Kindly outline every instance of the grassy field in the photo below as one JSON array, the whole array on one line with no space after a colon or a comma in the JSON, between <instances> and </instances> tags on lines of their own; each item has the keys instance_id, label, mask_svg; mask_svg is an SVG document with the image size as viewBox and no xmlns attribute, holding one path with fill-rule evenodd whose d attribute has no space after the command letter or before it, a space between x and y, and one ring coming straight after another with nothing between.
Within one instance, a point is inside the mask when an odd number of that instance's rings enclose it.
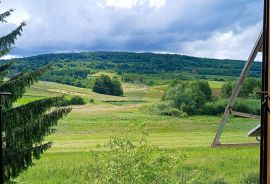
<instances>
[{"instance_id":1,"label":"grassy field","mask_svg":"<svg viewBox=\"0 0 270 184\"><path fill-rule=\"evenodd\" d=\"M95 100L95 104L88 103L83 106L74 106L72 113L59 122L57 127L57 131L54 135L47 137L46 141L53 141L53 146L42 156L40 160L35 161L35 165L21 175L17 180L19 183L34 184L58 184L80 183L82 176L81 169L88 162L91 157L90 150L96 150L98 145L100 152L108 151L104 147L112 137L125 136L129 137L136 142L141 134L141 130L137 127L143 123L147 124L146 129L149 134L151 144L157 146L163 150L167 150L173 154L177 151L182 151L188 156L183 164L187 167L197 170L204 175L207 175L213 178L223 178L227 183L237 184L246 173L259 171L259 147L225 148L211 148L210 146L219 124L221 117L213 116L196 116L185 118L181 118L153 115L142 112L140 109L143 105L157 101L161 97L166 86L162 85L152 87L129 84L124 85L125 97L116 97L97 94L87 89L78 88L59 84L39 82L28 90L25 96L15 104L18 105L23 104L36 99L63 94L70 95L80 95L87 101L92 98ZM247 138L247 132L259 123L254 120L239 118L231 118L222 137L222 142L255 142L255 138ZM217 82L210 82L212 89L216 89L221 87L221 83Z\"/></svg>"}]
</instances>

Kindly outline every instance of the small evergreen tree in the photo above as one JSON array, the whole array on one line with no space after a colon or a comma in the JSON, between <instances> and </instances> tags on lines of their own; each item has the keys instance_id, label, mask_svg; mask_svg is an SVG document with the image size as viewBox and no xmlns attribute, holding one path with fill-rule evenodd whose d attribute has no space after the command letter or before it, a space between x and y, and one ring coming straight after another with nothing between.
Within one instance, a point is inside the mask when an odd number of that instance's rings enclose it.
<instances>
[{"instance_id":1,"label":"small evergreen tree","mask_svg":"<svg viewBox=\"0 0 270 184\"><path fill-rule=\"evenodd\" d=\"M26 87L28 87L38 80L38 77L42 75L49 67L45 67L30 73L24 73L14 76L6 76L7 72L13 63L9 62L0 66L0 91L11 92L10 96L3 99L2 103L3 107L3 117L2 122L3 132L1 133L4 141L2 146L3 148L3 159L4 177L3 175L4 183L8 183L11 179L16 177L23 171L33 164L33 158L39 158L41 153L42 153L51 146L51 143L43 143L44 137L54 132L52 128L56 124L58 120L71 111L71 108L62 108L58 107L62 99L61 97L57 97L39 100L17 107L13 107L12 104L20 98L21 98L25 91ZM23 21L17 28L7 35L0 38L0 58L9 52L17 37L20 36L25 23ZM0 14L0 22L5 23L6 22L5 18L9 16L13 11L12 9Z\"/></svg>"}]
</instances>

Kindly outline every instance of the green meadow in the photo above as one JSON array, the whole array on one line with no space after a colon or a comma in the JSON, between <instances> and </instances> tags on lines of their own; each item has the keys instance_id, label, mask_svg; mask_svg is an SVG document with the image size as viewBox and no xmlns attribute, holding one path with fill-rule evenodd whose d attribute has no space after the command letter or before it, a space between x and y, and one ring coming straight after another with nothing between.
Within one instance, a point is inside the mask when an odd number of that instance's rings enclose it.
<instances>
[{"instance_id":1,"label":"green meadow","mask_svg":"<svg viewBox=\"0 0 270 184\"><path fill-rule=\"evenodd\" d=\"M86 105L80 106L73 106L72 112L58 123L56 134L46 137L46 141L53 141L53 146L41 156L41 160L36 160L34 165L25 172L21 174L17 180L18 183L33 184L58 184L81 183L83 176L82 167L91 159L92 155L90 154L93 150L102 153L108 151L105 146L114 137L127 137L137 143L142 131L138 128L141 124L146 124L145 130L148 134L150 144L170 153L173 154L180 151L186 154L186 158L183 162L184 167L190 168L199 172L202 176L206 176L215 179L222 179L228 183L237 184L248 173L259 172L259 147L214 148L210 148L221 119L221 116L191 116L187 118L182 118L154 115L142 111L143 106L159 101L168 85L163 84L152 86L141 85L126 83L124 85L125 97L119 97L97 94L88 89L79 88L50 82L39 82L27 90L23 98L18 101L15 105L20 105L37 99L60 95L78 95L84 98ZM259 122L255 120L233 117L231 117L222 136L221 142L227 143L252 142L256 142L255 138L249 138L247 135L248 131L256 126ZM224 82L219 82L211 81L210 85L212 89L219 90ZM94 103L89 102L90 99L94 99Z\"/></svg>"}]
</instances>

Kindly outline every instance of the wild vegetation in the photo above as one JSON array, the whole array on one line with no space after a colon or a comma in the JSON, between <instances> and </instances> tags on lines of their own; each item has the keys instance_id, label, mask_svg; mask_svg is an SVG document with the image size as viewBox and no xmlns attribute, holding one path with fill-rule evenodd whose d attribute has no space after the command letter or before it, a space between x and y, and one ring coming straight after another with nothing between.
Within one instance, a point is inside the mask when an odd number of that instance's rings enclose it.
<instances>
[{"instance_id":1,"label":"wild vegetation","mask_svg":"<svg viewBox=\"0 0 270 184\"><path fill-rule=\"evenodd\" d=\"M177 81L173 81L169 86L162 98L160 102L146 107L142 109L151 113L162 115L180 117L186 117L189 115L219 115L223 113L228 102L228 99L232 92L236 84L236 81L229 81L224 83L221 88L219 96L214 96L209 84L207 80L198 80L189 82ZM260 80L256 78L248 78L244 83L239 95L239 97L234 106L233 110L240 112L251 114L260 115L260 102L256 93L258 91L260 91Z\"/></svg>"},{"instance_id":2,"label":"wild vegetation","mask_svg":"<svg viewBox=\"0 0 270 184\"><path fill-rule=\"evenodd\" d=\"M95 177L97 183L117 177L123 176L122 181L127 177L135 177L134 181L154 181L154 175L161 173L162 168L172 168L172 175L160 175L161 179L165 179L169 181L182 181L181 179L195 183L226 183L244 183L252 178L256 181L259 169L259 147L230 148L214 149L210 147L212 141L220 121L220 116L199 115L183 117L162 116L140 110L152 103L158 103L168 88L168 85L155 85L150 87L136 83L122 83L126 94L122 97L102 95L83 88L79 88L50 82L40 82L27 90L23 98L16 102L15 106L27 103L34 100L62 94L69 96L80 95L87 104L79 106L73 106L73 111L65 118L58 123L56 133L45 139L53 142L52 148L45 153L40 160L35 161L35 165L18 177L17 182L34 183L68 183L91 183L91 176ZM247 138L247 132L258 124L256 120L232 117L222 137L222 142L245 142L256 141L255 138ZM146 173L139 172L138 167L134 167L134 172L127 169L128 164L140 158L141 163L147 164L142 166ZM211 90L218 89L220 90L224 82L209 81ZM148 141L140 145L142 138ZM160 78L154 83L163 83ZM88 99L93 99L95 103L90 103ZM162 164L154 169L154 164ZM104 175L104 180L100 179L100 174ZM172 162L179 161L174 167ZM113 171L109 172L107 165ZM149 173L149 179L144 177ZM128 144L134 145L128 148Z\"/></svg>"},{"instance_id":3,"label":"wild vegetation","mask_svg":"<svg viewBox=\"0 0 270 184\"><path fill-rule=\"evenodd\" d=\"M46 81L40 82L27 90L23 98L15 102L13 106L19 106L37 100L49 97L65 95L66 105L75 105L72 112L58 124L56 133L48 137L44 141L53 142L52 148L45 153L41 160L35 161L35 165L18 177L16 181L30 183L80 183L112 183L118 181L129 183L128 177L138 183L154 183L158 180L170 183L248 183L248 181L257 181L259 166L259 147L211 149L210 146L220 121L219 114L223 113L228 98L222 95L222 90L228 81L237 80L233 77L223 76L216 76L201 80L189 73L173 74L169 72L158 75L151 74L122 73L105 70L97 70L89 67L88 70L94 71L87 78L90 82L92 87L99 77L106 74L111 79L117 77L125 92L124 96L118 96L96 93L88 88L80 88ZM244 142L257 141L247 137L247 132L259 123L254 120L232 117L221 139L225 142ZM249 88L248 98L244 99L242 97L238 99L235 108L242 112L259 112L259 100L252 97L253 92L256 87ZM190 102L194 109L188 107ZM143 130L139 127L146 125ZM166 175L167 170L172 171ZM175 76L179 77L175 82Z\"/></svg>"},{"instance_id":4,"label":"wild vegetation","mask_svg":"<svg viewBox=\"0 0 270 184\"><path fill-rule=\"evenodd\" d=\"M220 121L219 114L223 113L226 103L235 83L235 74L240 71L243 61L224 61L175 55L168 55L100 52L88 53L44 55L28 58L16 59L12 70L1 85L15 94L13 88L7 88L5 85L28 76L36 76L23 83L17 83L24 85L17 97L8 102L10 109L6 108L4 117L13 122L6 123L10 130L14 130L13 121L19 125L22 119L12 120L20 116L6 115L14 109L21 114L30 118L28 122L36 122L36 127L27 122L27 141L16 134L16 142L22 147L16 147L22 150L30 147L33 151L27 152L27 159L19 160L23 167L17 165L7 172L6 178L17 177L16 181L20 183L123 183L191 183L198 184L217 183L258 183L259 159L259 147L211 149L210 146ZM246 81L234 108L239 111L256 114L260 113L259 101L254 93L260 88L260 80L253 77ZM232 116L222 138L224 142L248 142L257 140L247 137L247 132L258 124L256 121ZM52 59L51 70L42 78L43 82L36 83L24 93L24 87L33 83L45 68L28 74L18 74L23 70L32 71L48 63ZM70 108L58 108L59 105L64 106L72 106L75 110L58 124L56 133L44 139L45 136L55 132L52 128L60 117L69 112ZM52 149L43 155L41 160L34 161L35 165L25 172L21 173L33 163L32 157L37 158L53 142ZM249 75L256 76L260 73L257 62ZM236 67L232 73L228 72L231 66ZM214 71L211 67L217 67L217 62L220 69ZM22 144L17 139L25 140L27 144ZM11 65L5 62L3 70ZM24 125L19 127L26 133ZM25 113L25 109L30 110L30 114ZM64 95L64 98L52 97ZM8 141L9 134L7 130L6 137ZM5 157L14 160L18 161L12 157ZM59 83L48 82L53 80ZM208 66L209 70L203 69ZM17 87L21 85L12 85Z\"/></svg>"},{"instance_id":5,"label":"wild vegetation","mask_svg":"<svg viewBox=\"0 0 270 184\"><path fill-rule=\"evenodd\" d=\"M14 64L4 60L0 61L0 91L8 91L12 94L3 100L3 122L2 126L4 179L4 183L14 182L31 184L80 183L114 184L127 183L142 184L146 183L183 184L217 184L238 183L242 184L259 183L258 175L259 167L259 147L225 148L214 149L210 146L220 121L220 115L223 111L235 84L236 79L245 63L241 61L220 60L168 54L113 52L86 52L81 53L51 54L14 59ZM261 89L260 79L256 78L261 74L261 63L255 63L250 73L251 78L246 79L233 110L260 115L259 98L254 94ZM255 138L247 137L247 132L259 123L255 120L233 117L229 121L221 140L227 142L255 142ZM0 38L0 57L8 53L25 25L24 21L19 27L6 36ZM0 22L4 23L13 10L0 14ZM59 120L69 113L71 113L59 122L58 127L54 129ZM72 113L69 105L75 109ZM41 154L50 147L47 153Z\"/></svg>"},{"instance_id":6,"label":"wild vegetation","mask_svg":"<svg viewBox=\"0 0 270 184\"><path fill-rule=\"evenodd\" d=\"M253 98L257 99L261 97L255 93L261 91L261 85L262 83L260 78L256 78L250 77L246 79L245 82L244 82L239 95L240 98ZM230 97L231 93L236 84L236 81L228 81L222 86L221 91L221 97L226 98Z\"/></svg>"}]
</instances>

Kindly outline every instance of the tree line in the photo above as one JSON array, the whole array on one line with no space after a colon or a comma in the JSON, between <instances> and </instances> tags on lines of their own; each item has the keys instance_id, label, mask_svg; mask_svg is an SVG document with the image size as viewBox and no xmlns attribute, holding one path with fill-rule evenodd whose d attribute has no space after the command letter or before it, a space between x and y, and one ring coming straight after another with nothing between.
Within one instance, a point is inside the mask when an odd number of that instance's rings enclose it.
<instances>
[{"instance_id":1,"label":"tree line","mask_svg":"<svg viewBox=\"0 0 270 184\"><path fill-rule=\"evenodd\" d=\"M160 102L150 106L146 107L146 111L157 114L162 115L181 117L186 117L192 115L204 114L209 115L218 115L224 113L225 108L228 102L228 98L229 98L235 86L236 81L228 81L224 83L222 87L220 96L212 96L212 90L207 80L200 80L185 82L176 80L172 82L166 91ZM233 108L235 111L252 114L260 115L260 96L255 93L261 91L261 79L254 78L250 77L245 80L241 89L237 100Z\"/></svg>"},{"instance_id":2,"label":"tree line","mask_svg":"<svg viewBox=\"0 0 270 184\"><path fill-rule=\"evenodd\" d=\"M71 53L49 54L23 58L18 58L14 60L14 64L12 67L13 73L17 73L24 70L33 71L50 63L53 66L49 73L45 75L42 79L45 79L49 81L72 85L80 87L89 87L90 84L86 81L87 73L90 74L95 71L104 70L112 70L121 73L155 74L158 74L162 72L169 72L176 73L185 72L202 76L212 75L221 76L239 76L245 63L244 61L232 60L222 60L206 58L192 57L183 55L169 54L138 53L121 52L85 52L81 53ZM250 76L257 77L261 75L261 62L255 62L250 72Z\"/></svg>"}]
</instances>

